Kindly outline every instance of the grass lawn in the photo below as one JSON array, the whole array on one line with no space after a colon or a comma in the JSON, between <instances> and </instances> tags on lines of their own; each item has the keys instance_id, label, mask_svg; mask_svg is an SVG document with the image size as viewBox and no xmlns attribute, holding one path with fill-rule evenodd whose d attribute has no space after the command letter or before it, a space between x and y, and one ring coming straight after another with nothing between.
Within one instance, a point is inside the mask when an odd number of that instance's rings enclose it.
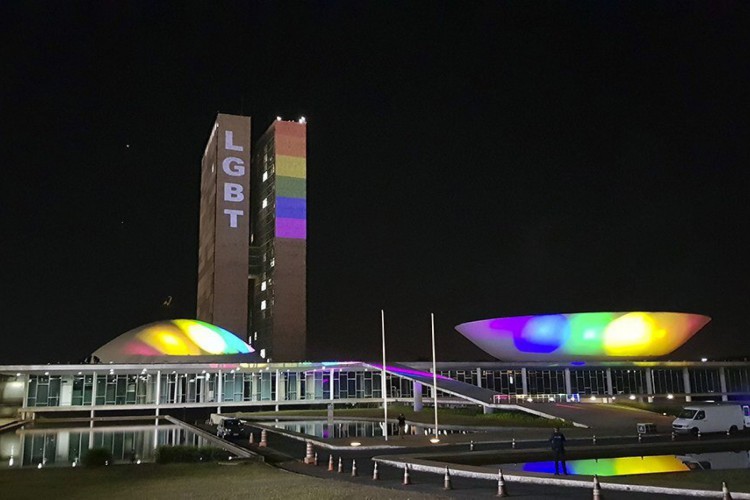
<instances>
[{"instance_id":1,"label":"grass lawn","mask_svg":"<svg viewBox=\"0 0 750 500\"><path fill-rule=\"evenodd\" d=\"M412 492L407 492L302 476L256 463L245 462L237 465L203 464L182 464L162 465L154 464L128 465L94 468L59 468L11 470L0 470L0 497L7 499L94 499L98 500L137 499L245 499L249 498L298 500L387 498L402 499L427 499L431 496Z\"/></svg>"},{"instance_id":2,"label":"grass lawn","mask_svg":"<svg viewBox=\"0 0 750 500\"><path fill-rule=\"evenodd\" d=\"M572 424L556 419L548 419L520 411L499 411L489 414L483 414L480 408L454 408L438 409L439 422L443 425L515 427L572 427ZM388 410L389 419L395 419L399 413L403 413L408 421L419 423L429 424L434 422L434 410L426 408L420 412L414 412L411 406L389 405ZM323 409L318 410L285 410L277 412L246 412L236 414L244 419L266 419L278 416L325 417L328 412ZM379 419L383 418L383 408L337 408L334 412L334 418L357 417Z\"/></svg>"}]
</instances>

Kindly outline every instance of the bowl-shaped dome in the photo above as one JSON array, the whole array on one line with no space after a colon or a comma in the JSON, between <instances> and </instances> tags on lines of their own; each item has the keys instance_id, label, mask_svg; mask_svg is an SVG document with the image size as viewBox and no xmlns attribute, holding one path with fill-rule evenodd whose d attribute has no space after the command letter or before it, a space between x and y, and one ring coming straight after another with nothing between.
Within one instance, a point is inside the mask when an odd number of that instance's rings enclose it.
<instances>
[{"instance_id":1,"label":"bowl-shaped dome","mask_svg":"<svg viewBox=\"0 0 750 500\"><path fill-rule=\"evenodd\" d=\"M516 361L536 361L549 360L572 361L580 360L641 359L663 356L672 352L683 344L710 321L710 317L697 314L666 312L598 312L497 318L465 323L455 326L459 332L484 351L501 360Z\"/></svg>"},{"instance_id":2,"label":"bowl-shaped dome","mask_svg":"<svg viewBox=\"0 0 750 500\"><path fill-rule=\"evenodd\" d=\"M104 363L204 362L219 361L231 362L242 359L247 362L254 352L253 348L231 332L214 325L196 320L177 319L147 324L124 333L95 351L92 356Z\"/></svg>"}]
</instances>

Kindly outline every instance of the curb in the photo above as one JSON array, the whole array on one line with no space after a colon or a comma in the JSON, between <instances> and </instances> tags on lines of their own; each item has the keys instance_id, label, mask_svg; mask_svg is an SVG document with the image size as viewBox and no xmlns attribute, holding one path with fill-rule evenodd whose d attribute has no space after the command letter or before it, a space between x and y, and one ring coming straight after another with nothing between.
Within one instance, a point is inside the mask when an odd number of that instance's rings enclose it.
<instances>
[{"instance_id":1,"label":"curb","mask_svg":"<svg viewBox=\"0 0 750 500\"><path fill-rule=\"evenodd\" d=\"M677 495L688 497L709 497L722 498L722 491L684 489L650 486L599 482L601 490L632 492L652 494ZM566 487L587 488L591 487L590 481L564 479L542 478L536 477L504 474L504 479L508 481L528 484L561 486ZM437 466L383 458L373 457L372 461L385 465L401 468L408 463L410 470L444 475L445 465ZM497 481L498 473L491 473L466 470L455 466L450 469L453 477L461 477ZM737 499L750 500L750 493L732 492L732 498Z\"/></svg>"}]
</instances>

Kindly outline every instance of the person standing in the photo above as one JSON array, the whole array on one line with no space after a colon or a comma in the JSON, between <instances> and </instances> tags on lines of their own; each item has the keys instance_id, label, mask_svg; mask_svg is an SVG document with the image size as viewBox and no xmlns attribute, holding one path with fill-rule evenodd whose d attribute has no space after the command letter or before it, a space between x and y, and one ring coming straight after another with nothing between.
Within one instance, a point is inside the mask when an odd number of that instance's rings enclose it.
<instances>
[{"instance_id":1,"label":"person standing","mask_svg":"<svg viewBox=\"0 0 750 500\"><path fill-rule=\"evenodd\" d=\"M404 440L405 430L406 420L404 414L400 413L398 417L398 427L399 437Z\"/></svg>"},{"instance_id":2,"label":"person standing","mask_svg":"<svg viewBox=\"0 0 750 500\"><path fill-rule=\"evenodd\" d=\"M563 475L568 475L567 471L565 457L565 443L566 439L563 433L561 433L559 428L555 428L552 435L549 440L554 455L555 465L555 475L559 475L559 464L562 463Z\"/></svg>"}]
</instances>

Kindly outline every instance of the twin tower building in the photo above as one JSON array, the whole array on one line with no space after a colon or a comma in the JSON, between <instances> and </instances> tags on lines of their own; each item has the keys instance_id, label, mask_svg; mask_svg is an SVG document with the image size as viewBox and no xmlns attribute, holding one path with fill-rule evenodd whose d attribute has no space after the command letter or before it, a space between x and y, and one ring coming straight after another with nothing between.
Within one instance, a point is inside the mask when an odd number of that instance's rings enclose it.
<instances>
[{"instance_id":1,"label":"twin tower building","mask_svg":"<svg viewBox=\"0 0 750 500\"><path fill-rule=\"evenodd\" d=\"M264 359L275 362L304 360L306 345L306 249L307 227L306 192L306 124L304 119L294 122L277 119L251 148L251 117L218 114L202 159L197 307L197 319L220 326L247 340Z\"/></svg>"}]
</instances>

